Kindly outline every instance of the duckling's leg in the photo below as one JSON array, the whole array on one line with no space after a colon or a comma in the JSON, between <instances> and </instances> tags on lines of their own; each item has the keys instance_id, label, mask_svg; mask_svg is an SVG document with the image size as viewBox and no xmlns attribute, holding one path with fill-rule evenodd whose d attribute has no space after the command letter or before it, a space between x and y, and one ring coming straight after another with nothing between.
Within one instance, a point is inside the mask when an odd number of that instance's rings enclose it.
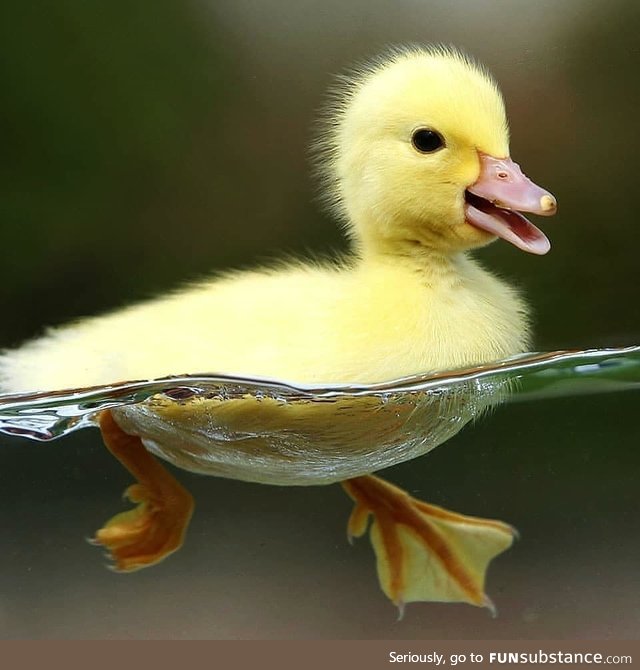
<instances>
[{"instance_id":1,"label":"duckling's leg","mask_svg":"<svg viewBox=\"0 0 640 670\"><path fill-rule=\"evenodd\" d=\"M490 561L511 546L516 533L515 529L502 522L461 515L417 500L404 491L375 476L362 476L342 482L342 486L356 504L347 525L349 541L364 534L367 530L369 514L373 516L370 537L377 560L377 570L382 590L399 609L402 617L405 603L416 601L465 602L494 610L492 602L484 592L485 574Z\"/></svg>"},{"instance_id":2,"label":"duckling's leg","mask_svg":"<svg viewBox=\"0 0 640 670\"><path fill-rule=\"evenodd\" d=\"M112 518L96 533L93 543L104 546L109 552L117 571L131 571L157 563L181 547L194 507L193 497L177 481L145 448L140 438L126 433L118 426L110 411L103 411L99 417L99 424L105 445L139 482L126 489L124 496L138 505L133 509L118 514Z\"/></svg>"}]
</instances>

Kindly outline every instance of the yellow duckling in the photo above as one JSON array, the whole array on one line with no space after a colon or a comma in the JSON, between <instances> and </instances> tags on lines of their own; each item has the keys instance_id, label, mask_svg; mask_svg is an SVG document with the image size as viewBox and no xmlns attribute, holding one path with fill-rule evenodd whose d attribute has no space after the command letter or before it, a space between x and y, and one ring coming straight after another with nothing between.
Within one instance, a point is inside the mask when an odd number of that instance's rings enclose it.
<instances>
[{"instance_id":1,"label":"yellow duckling","mask_svg":"<svg viewBox=\"0 0 640 670\"><path fill-rule=\"evenodd\" d=\"M550 247L547 238L518 211L549 215L556 211L554 196L529 181L509 157L507 121L500 92L486 70L451 48L398 50L359 72L344 85L318 147L329 201L341 217L354 248L348 257L329 263L292 263L217 278L158 299L51 331L0 359L0 386L4 392L42 391L208 371L238 376L274 378L302 384L368 383L489 362L525 351L529 341L527 306L516 290L481 267L467 253L500 237L528 252L544 255ZM151 420L130 409L101 413L100 424L106 445L139 480L127 493L139 507L114 517L95 537L110 551L119 570L131 570L157 562L180 546L193 508L191 497L146 449L196 471L275 484L330 483L347 477L337 469L307 477L302 467L287 477L284 454L261 454L265 443L251 439L222 464L197 456L186 438L170 431L212 421L232 427L304 420L304 409L296 408L275 417L268 404L257 408L255 403L166 403L158 399ZM349 536L361 536L373 515L371 531L382 589L397 606L416 600L463 601L491 607L483 589L487 563L512 543L513 530L504 523L463 516L415 500L404 492L369 474L374 467L364 461L342 483L356 505L349 523ZM310 439L338 419L325 409L313 418ZM183 461L175 454L190 453Z\"/></svg>"}]
</instances>

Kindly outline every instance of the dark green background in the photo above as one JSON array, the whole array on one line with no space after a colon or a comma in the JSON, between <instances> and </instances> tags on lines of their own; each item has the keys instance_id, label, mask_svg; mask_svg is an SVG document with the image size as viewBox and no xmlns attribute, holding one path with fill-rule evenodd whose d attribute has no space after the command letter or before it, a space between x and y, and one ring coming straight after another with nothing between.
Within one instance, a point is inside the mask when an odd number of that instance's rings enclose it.
<instances>
[{"instance_id":1,"label":"dark green background","mask_svg":"<svg viewBox=\"0 0 640 670\"><path fill-rule=\"evenodd\" d=\"M638 137L640 8L634 0L488 1L377 0L77 2L4 2L0 11L0 107L1 345L10 347L52 325L146 297L220 268L247 266L280 252L327 251L344 246L336 226L315 205L316 187L308 177L306 147L331 74L392 44L440 42L457 44L487 64L503 86L512 125L512 155L532 178L554 192L561 206L557 218L542 222L554 245L548 257L532 257L501 241L478 254L486 264L524 288L536 310L537 349L640 344L638 285ZM639 637L640 617L637 394L546 401L504 408L428 456L388 471L389 478L427 500L462 512L505 519L520 528L522 540L492 566L488 586L500 617L463 605L412 604L401 624L377 587L369 542L348 547L344 532L350 504L338 487L285 489L179 474L195 495L199 506L184 550L158 567L123 577L105 570L99 552L81 541L120 507L119 494L130 481L90 430L44 446L2 437L0 451L0 637L425 638L524 638Z\"/></svg>"}]
</instances>

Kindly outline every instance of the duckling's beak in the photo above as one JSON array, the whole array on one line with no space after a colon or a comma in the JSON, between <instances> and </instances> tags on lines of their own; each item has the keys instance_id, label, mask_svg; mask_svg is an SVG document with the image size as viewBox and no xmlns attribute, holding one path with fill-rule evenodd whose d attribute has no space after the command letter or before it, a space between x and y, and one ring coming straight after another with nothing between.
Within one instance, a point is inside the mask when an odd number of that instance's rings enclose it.
<instances>
[{"instance_id":1,"label":"duckling's beak","mask_svg":"<svg viewBox=\"0 0 640 670\"><path fill-rule=\"evenodd\" d=\"M509 158L496 158L479 152L480 166L480 173L476 182L467 188L465 195L465 218L467 223L504 239L525 251L540 255L547 253L551 247L548 237L519 212L529 212L544 216L554 215L557 209L557 202L553 195L535 184L523 174L518 165Z\"/></svg>"}]
</instances>

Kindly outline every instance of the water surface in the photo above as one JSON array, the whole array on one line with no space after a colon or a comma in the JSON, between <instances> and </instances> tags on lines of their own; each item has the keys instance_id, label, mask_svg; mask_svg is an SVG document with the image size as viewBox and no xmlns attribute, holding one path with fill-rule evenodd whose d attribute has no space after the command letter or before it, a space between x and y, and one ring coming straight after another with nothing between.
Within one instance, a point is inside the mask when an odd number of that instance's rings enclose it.
<instances>
[{"instance_id":1,"label":"water surface","mask_svg":"<svg viewBox=\"0 0 640 670\"><path fill-rule=\"evenodd\" d=\"M173 376L151 380L122 382L115 384L34 394L0 395L0 432L41 441L57 439L81 428L95 425L95 416L99 411L144 403L154 396L161 395L178 402L200 398L215 398L222 401L252 398L258 400L271 399L283 404L339 402L357 398L374 398L382 405L409 398L426 397L439 401L461 392L470 399L475 398L481 407L487 404L636 389L640 388L640 346L615 348L527 353L500 361L467 369L412 376L381 383L357 385L295 385L282 381L209 374Z\"/></svg>"}]
</instances>

